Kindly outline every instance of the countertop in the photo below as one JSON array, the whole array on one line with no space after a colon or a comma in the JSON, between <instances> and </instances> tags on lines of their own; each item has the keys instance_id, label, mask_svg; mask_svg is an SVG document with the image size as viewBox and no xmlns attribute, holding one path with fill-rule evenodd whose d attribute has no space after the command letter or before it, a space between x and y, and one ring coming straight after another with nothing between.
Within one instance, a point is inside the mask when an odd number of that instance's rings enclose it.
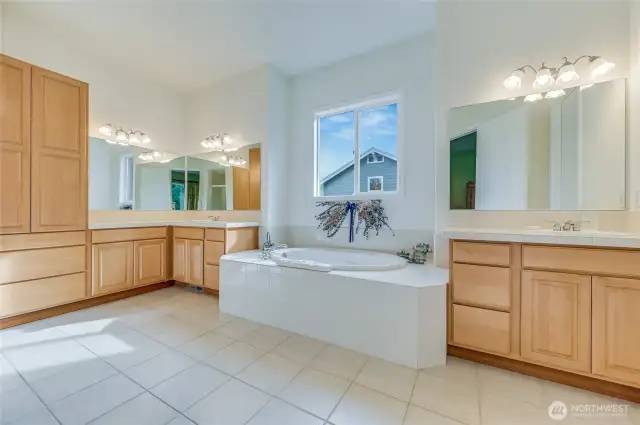
<instances>
[{"instance_id":1,"label":"countertop","mask_svg":"<svg viewBox=\"0 0 640 425\"><path fill-rule=\"evenodd\" d=\"M545 229L501 229L479 228L447 228L442 234L447 238L451 239L488 241L569 245L640 248L640 233L624 232L615 232L595 230L584 230L572 232L556 231Z\"/></svg>"},{"instance_id":2,"label":"countertop","mask_svg":"<svg viewBox=\"0 0 640 425\"><path fill-rule=\"evenodd\" d=\"M222 228L227 229L251 227L259 227L260 223L252 222L222 221L202 220L204 221L190 220L184 221L156 221L134 222L120 222L98 223L93 223L89 224L89 230L110 229L129 228L152 227L170 226L185 227L212 228Z\"/></svg>"}]
</instances>

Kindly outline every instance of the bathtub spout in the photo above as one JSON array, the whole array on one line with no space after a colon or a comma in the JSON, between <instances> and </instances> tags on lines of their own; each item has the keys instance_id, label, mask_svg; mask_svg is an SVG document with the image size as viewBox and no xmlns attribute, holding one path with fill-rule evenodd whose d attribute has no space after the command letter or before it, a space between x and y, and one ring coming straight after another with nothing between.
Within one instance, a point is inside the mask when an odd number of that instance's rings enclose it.
<instances>
[{"instance_id":1,"label":"bathtub spout","mask_svg":"<svg viewBox=\"0 0 640 425\"><path fill-rule=\"evenodd\" d=\"M284 244L278 244L268 247L263 247L262 254L262 258L266 260L267 259L271 259L272 257L272 253L277 250L282 249L288 249L288 245Z\"/></svg>"}]
</instances>

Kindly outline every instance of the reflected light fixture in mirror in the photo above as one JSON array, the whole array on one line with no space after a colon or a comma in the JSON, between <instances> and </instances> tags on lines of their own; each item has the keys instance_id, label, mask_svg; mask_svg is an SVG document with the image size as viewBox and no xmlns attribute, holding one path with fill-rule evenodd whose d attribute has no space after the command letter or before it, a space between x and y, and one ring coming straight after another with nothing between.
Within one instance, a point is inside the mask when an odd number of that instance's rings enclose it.
<instances>
[{"instance_id":1,"label":"reflected light fixture in mirror","mask_svg":"<svg viewBox=\"0 0 640 425\"><path fill-rule=\"evenodd\" d=\"M564 90L562 89L558 89L560 90L555 90L547 92L544 97L546 99L551 99L560 97L565 95L566 94Z\"/></svg>"},{"instance_id":2,"label":"reflected light fixture in mirror","mask_svg":"<svg viewBox=\"0 0 640 425\"><path fill-rule=\"evenodd\" d=\"M223 148L223 146L231 144L233 141L231 137L225 133L223 134L218 134L209 136L201 142L202 146L208 149L214 149L218 150Z\"/></svg>"},{"instance_id":3,"label":"reflected light fixture in mirror","mask_svg":"<svg viewBox=\"0 0 640 425\"><path fill-rule=\"evenodd\" d=\"M543 99L543 98L542 94L538 93L534 94L531 94L525 97L524 101L527 102L534 102Z\"/></svg>"}]
</instances>

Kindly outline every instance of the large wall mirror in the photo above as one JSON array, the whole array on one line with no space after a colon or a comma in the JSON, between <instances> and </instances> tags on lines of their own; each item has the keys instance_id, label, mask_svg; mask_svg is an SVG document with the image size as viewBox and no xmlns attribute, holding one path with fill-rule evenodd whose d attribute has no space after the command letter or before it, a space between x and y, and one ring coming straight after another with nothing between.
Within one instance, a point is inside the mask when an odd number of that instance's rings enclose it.
<instances>
[{"instance_id":1,"label":"large wall mirror","mask_svg":"<svg viewBox=\"0 0 640 425\"><path fill-rule=\"evenodd\" d=\"M525 102L523 97L455 108L450 111L448 123L450 150L450 209L502 210L625 210L625 176L626 126L625 109L626 80L622 79L587 86L564 89L564 95L552 98L544 98L535 102Z\"/></svg>"},{"instance_id":2,"label":"large wall mirror","mask_svg":"<svg viewBox=\"0 0 640 425\"><path fill-rule=\"evenodd\" d=\"M89 210L208 210L212 211L227 210L260 210L260 144L245 146L233 152L212 152L187 156L164 152L154 155L149 151L141 147L130 145L123 145L96 138L90 138L89 149ZM152 156L147 157L139 158L146 153Z\"/></svg>"}]
</instances>

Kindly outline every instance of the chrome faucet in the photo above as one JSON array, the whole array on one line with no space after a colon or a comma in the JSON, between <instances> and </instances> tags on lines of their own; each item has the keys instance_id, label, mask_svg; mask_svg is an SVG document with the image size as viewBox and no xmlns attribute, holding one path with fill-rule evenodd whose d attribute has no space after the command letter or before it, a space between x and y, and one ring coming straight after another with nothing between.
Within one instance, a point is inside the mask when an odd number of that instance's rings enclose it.
<instances>
[{"instance_id":1,"label":"chrome faucet","mask_svg":"<svg viewBox=\"0 0 640 425\"><path fill-rule=\"evenodd\" d=\"M583 223L589 222L588 220L576 221L568 220L563 223L557 222L553 220L547 220L553 223L553 231L563 231L567 232L580 231Z\"/></svg>"},{"instance_id":2,"label":"chrome faucet","mask_svg":"<svg viewBox=\"0 0 640 425\"><path fill-rule=\"evenodd\" d=\"M270 233L267 231L266 239L264 243L263 242L262 257L264 259L272 259L272 254L275 250L282 249L286 249L289 247L285 244L273 244L270 237Z\"/></svg>"},{"instance_id":3,"label":"chrome faucet","mask_svg":"<svg viewBox=\"0 0 640 425\"><path fill-rule=\"evenodd\" d=\"M213 221L218 221L220 220L220 216L209 216L207 217Z\"/></svg>"}]
</instances>

